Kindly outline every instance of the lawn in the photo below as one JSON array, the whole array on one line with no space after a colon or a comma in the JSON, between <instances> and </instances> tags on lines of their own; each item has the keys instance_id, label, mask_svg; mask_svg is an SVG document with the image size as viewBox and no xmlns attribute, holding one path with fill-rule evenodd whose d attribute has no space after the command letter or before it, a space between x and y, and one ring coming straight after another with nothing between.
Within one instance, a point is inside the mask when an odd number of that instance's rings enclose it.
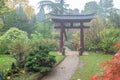
<instances>
[{"instance_id":1,"label":"lawn","mask_svg":"<svg viewBox=\"0 0 120 80\"><path fill-rule=\"evenodd\" d=\"M11 63L15 61L15 59L9 55L0 55L0 71L4 71L9 68L10 68L11 64ZM27 73L23 74L19 74L21 75L11 80L34 80L36 78L41 76L41 74L39 73ZM65 57L61 55L59 55L55 52L50 52L50 55L54 55L57 62L55 63L57 64Z\"/></svg>"},{"instance_id":2,"label":"lawn","mask_svg":"<svg viewBox=\"0 0 120 80\"><path fill-rule=\"evenodd\" d=\"M56 62L57 65L62 59L63 61L64 56L63 55L59 55L55 52L50 52L50 56L51 55L55 56Z\"/></svg>"},{"instance_id":3,"label":"lawn","mask_svg":"<svg viewBox=\"0 0 120 80\"><path fill-rule=\"evenodd\" d=\"M83 61L85 65L84 66L83 68L78 68L74 74L71 78L70 80L80 80L78 79L83 80L89 80L89 77L94 74L98 73L98 74L103 70L101 69L100 69L99 65L100 63L108 60L111 59L112 55L98 54L97 54L90 52L88 56L81 56L80 59L81 60Z\"/></svg>"}]
</instances>

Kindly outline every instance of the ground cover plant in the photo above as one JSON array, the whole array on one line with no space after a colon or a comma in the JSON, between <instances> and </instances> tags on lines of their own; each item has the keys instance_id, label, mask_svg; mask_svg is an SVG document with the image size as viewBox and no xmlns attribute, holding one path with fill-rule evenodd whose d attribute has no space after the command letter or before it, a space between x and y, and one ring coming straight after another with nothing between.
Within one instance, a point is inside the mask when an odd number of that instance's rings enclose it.
<instances>
[{"instance_id":1,"label":"ground cover plant","mask_svg":"<svg viewBox=\"0 0 120 80\"><path fill-rule=\"evenodd\" d=\"M70 80L78 80L76 79L85 80L89 80L89 77L93 74L102 72L101 71L99 68L99 63L110 59L112 56L113 55L107 55L98 53L90 52L88 56L81 56L80 59L81 60L84 62L84 67L80 68L77 69L73 76L72 76Z\"/></svg>"}]
</instances>

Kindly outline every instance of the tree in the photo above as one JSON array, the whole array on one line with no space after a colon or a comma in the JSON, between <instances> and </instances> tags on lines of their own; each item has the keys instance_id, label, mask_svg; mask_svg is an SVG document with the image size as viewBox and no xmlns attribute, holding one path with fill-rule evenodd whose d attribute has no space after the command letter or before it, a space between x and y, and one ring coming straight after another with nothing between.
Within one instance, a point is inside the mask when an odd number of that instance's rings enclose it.
<instances>
[{"instance_id":1,"label":"tree","mask_svg":"<svg viewBox=\"0 0 120 80\"><path fill-rule=\"evenodd\" d=\"M52 38L52 28L49 27L53 27L50 25L52 24L48 22L46 25L46 22L42 22L40 23L36 23L35 27L35 31L39 32L40 33L41 33L44 38Z\"/></svg>"},{"instance_id":2,"label":"tree","mask_svg":"<svg viewBox=\"0 0 120 80\"><path fill-rule=\"evenodd\" d=\"M10 0L6 2L6 4L10 9L16 9L17 8L17 6L19 7L19 6L22 6L25 12L25 13L27 15L27 17L29 17L31 19L32 16L34 16L34 10L33 7L30 6L29 4L29 1L28 0ZM18 5L16 6L16 5Z\"/></svg>"},{"instance_id":3,"label":"tree","mask_svg":"<svg viewBox=\"0 0 120 80\"><path fill-rule=\"evenodd\" d=\"M64 1L65 0L56 0L56 2L51 1L49 0L45 0L47 1L42 1L38 4L41 4L39 5L39 9L40 9L38 13L39 15L40 17L40 15L43 16L44 16L44 18L42 17L40 18L46 19L45 18L44 14L45 16L45 14L44 10L45 12L45 8L47 8L49 10L48 14L58 14L56 15L62 14L66 14L66 10L68 10L66 8L67 6ZM42 20L41 19L41 21L42 21Z\"/></svg>"},{"instance_id":4,"label":"tree","mask_svg":"<svg viewBox=\"0 0 120 80\"><path fill-rule=\"evenodd\" d=\"M99 5L99 12L101 16L105 17L109 16L111 11L112 11L113 7L113 0L100 0Z\"/></svg>"},{"instance_id":5,"label":"tree","mask_svg":"<svg viewBox=\"0 0 120 80\"><path fill-rule=\"evenodd\" d=\"M16 44L17 46L17 43L21 44L19 43L24 43L28 42L28 38L27 33L23 31L16 28L10 28L8 31L3 34L0 38L0 42L1 46L0 45L1 50L0 51L2 53L6 53L4 52L11 50ZM24 46L26 46L25 44Z\"/></svg>"},{"instance_id":6,"label":"tree","mask_svg":"<svg viewBox=\"0 0 120 80\"><path fill-rule=\"evenodd\" d=\"M119 13L120 11L116 9L113 9L111 12L109 17L107 18L111 21L109 22L113 24L113 26L118 27L120 27L120 14Z\"/></svg>"},{"instance_id":7,"label":"tree","mask_svg":"<svg viewBox=\"0 0 120 80\"><path fill-rule=\"evenodd\" d=\"M9 0L3 3L8 7L6 12L1 16L3 21L4 26L2 30L1 28L1 31L5 31L9 29L11 27L16 27L23 30L29 32L27 33L31 33L33 30L35 20L34 15L34 9L28 4L28 0Z\"/></svg>"},{"instance_id":8,"label":"tree","mask_svg":"<svg viewBox=\"0 0 120 80\"><path fill-rule=\"evenodd\" d=\"M86 3L84 7L84 10L80 13L84 14L97 13L98 8L98 4L94 1L93 1Z\"/></svg>"},{"instance_id":9,"label":"tree","mask_svg":"<svg viewBox=\"0 0 120 80\"><path fill-rule=\"evenodd\" d=\"M0 0L0 15L3 14L4 10L3 8L5 7L5 1L4 0Z\"/></svg>"},{"instance_id":10,"label":"tree","mask_svg":"<svg viewBox=\"0 0 120 80\"><path fill-rule=\"evenodd\" d=\"M16 27L29 33L30 34L34 29L33 30L34 25L34 21L32 17L31 20L26 14L22 5L21 4L17 7L16 7L15 11L14 9L9 11L10 12L5 13L3 17L4 27L2 30L3 31L5 31L12 27Z\"/></svg>"}]
</instances>

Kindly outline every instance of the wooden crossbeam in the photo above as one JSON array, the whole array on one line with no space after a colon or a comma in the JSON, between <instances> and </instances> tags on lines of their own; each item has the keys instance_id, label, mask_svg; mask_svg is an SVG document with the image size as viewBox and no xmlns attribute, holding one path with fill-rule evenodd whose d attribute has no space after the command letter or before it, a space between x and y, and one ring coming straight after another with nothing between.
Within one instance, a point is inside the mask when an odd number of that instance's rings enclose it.
<instances>
[{"instance_id":1,"label":"wooden crossbeam","mask_svg":"<svg viewBox=\"0 0 120 80\"><path fill-rule=\"evenodd\" d=\"M80 29L82 27L78 26L73 26L71 27L67 26L69 27L64 27L64 29ZM58 29L62 27L59 26L55 26L54 28ZM91 28L88 26L83 26L83 28Z\"/></svg>"}]
</instances>

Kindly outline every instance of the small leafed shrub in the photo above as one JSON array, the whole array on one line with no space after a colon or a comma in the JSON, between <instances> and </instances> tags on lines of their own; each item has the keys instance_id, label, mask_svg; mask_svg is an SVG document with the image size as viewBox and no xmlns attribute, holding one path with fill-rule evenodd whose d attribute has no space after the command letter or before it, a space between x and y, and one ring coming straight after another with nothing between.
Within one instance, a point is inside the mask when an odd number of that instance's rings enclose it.
<instances>
[{"instance_id":1,"label":"small leafed shrub","mask_svg":"<svg viewBox=\"0 0 120 80\"><path fill-rule=\"evenodd\" d=\"M12 63L11 68L9 68L5 71L5 74L4 77L5 77L5 80L9 80L11 77L14 76L14 75L19 73L19 68L16 65L15 63ZM8 79L9 78L9 79Z\"/></svg>"},{"instance_id":2,"label":"small leafed shrub","mask_svg":"<svg viewBox=\"0 0 120 80\"><path fill-rule=\"evenodd\" d=\"M107 53L115 53L116 52L116 48L114 48L114 44L119 41L120 33L119 29L115 28L109 28L111 29L106 29L101 32L102 38L100 42L98 44L98 49L99 49Z\"/></svg>"},{"instance_id":3,"label":"small leafed shrub","mask_svg":"<svg viewBox=\"0 0 120 80\"><path fill-rule=\"evenodd\" d=\"M96 33L91 34L91 36L89 32L86 33L90 35L88 37L87 35L87 39L86 37L85 42L86 40L85 44L85 48L88 50L98 51L102 51L106 53L115 53L117 51L115 47L114 46L118 41L119 43L120 31L118 28L114 28L110 27L112 28L106 28L100 31L99 33L95 34Z\"/></svg>"},{"instance_id":4,"label":"small leafed shrub","mask_svg":"<svg viewBox=\"0 0 120 80\"><path fill-rule=\"evenodd\" d=\"M50 55L49 54L49 49L45 46L39 46L38 49L35 49L31 51L26 59L25 66L25 70L28 71L35 72L39 72L43 74L44 74L51 70L51 69L56 61L54 56Z\"/></svg>"},{"instance_id":5,"label":"small leafed shrub","mask_svg":"<svg viewBox=\"0 0 120 80\"><path fill-rule=\"evenodd\" d=\"M108 61L101 64L102 67L104 67L103 73L100 75L97 74L90 77L90 80L120 80L120 50L114 55L116 56L113 56L111 60Z\"/></svg>"},{"instance_id":6,"label":"small leafed shrub","mask_svg":"<svg viewBox=\"0 0 120 80\"><path fill-rule=\"evenodd\" d=\"M28 38L27 33L23 31L16 28L10 28L8 31L3 34L0 38L0 53L10 53L9 50L10 50L18 43L22 43L20 42L24 43L27 43L28 42Z\"/></svg>"},{"instance_id":7,"label":"small leafed shrub","mask_svg":"<svg viewBox=\"0 0 120 80\"><path fill-rule=\"evenodd\" d=\"M32 34L31 33L31 38L32 44L37 46L41 45L45 45L49 47L50 50L54 50L53 51L58 49L58 41L54 40L56 39L50 38L44 38L41 33L36 32Z\"/></svg>"}]
</instances>

